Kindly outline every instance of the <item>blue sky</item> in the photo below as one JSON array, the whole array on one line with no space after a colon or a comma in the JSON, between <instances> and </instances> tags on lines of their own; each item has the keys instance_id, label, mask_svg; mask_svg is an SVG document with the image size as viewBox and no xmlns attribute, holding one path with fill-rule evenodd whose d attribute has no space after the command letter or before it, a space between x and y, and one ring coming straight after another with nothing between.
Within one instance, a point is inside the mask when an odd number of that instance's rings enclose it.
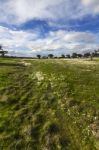
<instances>
[{"instance_id":1,"label":"blue sky","mask_svg":"<svg viewBox=\"0 0 99 150\"><path fill-rule=\"evenodd\" d=\"M1 43L4 47L4 48L9 50L9 54L11 55L24 56L34 56L37 54L47 55L48 53L52 53L55 55L68 54L73 52L77 52L81 53L85 51L92 51L99 48L99 0L0 0L0 45Z\"/></svg>"}]
</instances>

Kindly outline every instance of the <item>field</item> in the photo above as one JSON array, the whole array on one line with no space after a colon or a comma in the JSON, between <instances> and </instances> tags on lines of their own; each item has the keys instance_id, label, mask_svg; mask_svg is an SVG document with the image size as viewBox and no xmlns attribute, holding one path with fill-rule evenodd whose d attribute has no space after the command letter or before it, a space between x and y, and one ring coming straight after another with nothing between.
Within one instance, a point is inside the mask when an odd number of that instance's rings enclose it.
<instances>
[{"instance_id":1,"label":"field","mask_svg":"<svg viewBox=\"0 0 99 150\"><path fill-rule=\"evenodd\" d=\"M92 61L83 59L65 60L60 59L36 60L31 60L7 58L0 58L0 150L99 150L99 59L95 59Z\"/></svg>"}]
</instances>

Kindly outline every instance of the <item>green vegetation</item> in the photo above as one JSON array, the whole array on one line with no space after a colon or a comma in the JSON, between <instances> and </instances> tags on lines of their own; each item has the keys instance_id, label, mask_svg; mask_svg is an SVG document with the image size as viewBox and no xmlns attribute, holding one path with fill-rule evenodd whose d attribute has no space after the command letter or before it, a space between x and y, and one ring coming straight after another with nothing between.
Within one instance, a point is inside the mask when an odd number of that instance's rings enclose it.
<instances>
[{"instance_id":1,"label":"green vegetation","mask_svg":"<svg viewBox=\"0 0 99 150\"><path fill-rule=\"evenodd\" d=\"M37 60L26 60L6 58L0 58L0 150L98 150L99 144L99 60L90 61L86 60L58 60L52 59L45 60L41 59Z\"/></svg>"}]
</instances>

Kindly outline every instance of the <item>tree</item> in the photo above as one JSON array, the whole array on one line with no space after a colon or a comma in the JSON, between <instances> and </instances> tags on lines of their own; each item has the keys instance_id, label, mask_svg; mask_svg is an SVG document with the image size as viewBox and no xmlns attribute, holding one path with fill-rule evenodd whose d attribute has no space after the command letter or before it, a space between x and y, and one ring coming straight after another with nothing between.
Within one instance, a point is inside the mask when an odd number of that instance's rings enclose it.
<instances>
[{"instance_id":1,"label":"tree","mask_svg":"<svg viewBox=\"0 0 99 150\"><path fill-rule=\"evenodd\" d=\"M2 45L0 45L0 53L2 57L6 56L4 55L8 53L8 51L4 51Z\"/></svg>"},{"instance_id":2,"label":"tree","mask_svg":"<svg viewBox=\"0 0 99 150\"><path fill-rule=\"evenodd\" d=\"M53 58L55 56L52 54L48 54L48 58Z\"/></svg>"},{"instance_id":3,"label":"tree","mask_svg":"<svg viewBox=\"0 0 99 150\"><path fill-rule=\"evenodd\" d=\"M65 55L63 54L62 53L61 58L65 58Z\"/></svg>"},{"instance_id":4,"label":"tree","mask_svg":"<svg viewBox=\"0 0 99 150\"><path fill-rule=\"evenodd\" d=\"M86 58L90 57L90 53L88 52L89 53L85 53L84 56Z\"/></svg>"},{"instance_id":5,"label":"tree","mask_svg":"<svg viewBox=\"0 0 99 150\"><path fill-rule=\"evenodd\" d=\"M81 54L77 54L78 58L82 58L84 56Z\"/></svg>"},{"instance_id":6,"label":"tree","mask_svg":"<svg viewBox=\"0 0 99 150\"><path fill-rule=\"evenodd\" d=\"M95 53L91 53L90 56L91 62L93 60L94 54Z\"/></svg>"},{"instance_id":7,"label":"tree","mask_svg":"<svg viewBox=\"0 0 99 150\"><path fill-rule=\"evenodd\" d=\"M77 53L73 53L72 56L72 58L77 58Z\"/></svg>"},{"instance_id":8,"label":"tree","mask_svg":"<svg viewBox=\"0 0 99 150\"><path fill-rule=\"evenodd\" d=\"M0 46L0 50L4 49L3 48L1 44Z\"/></svg>"},{"instance_id":9,"label":"tree","mask_svg":"<svg viewBox=\"0 0 99 150\"><path fill-rule=\"evenodd\" d=\"M93 57L99 57L99 50L95 50L93 55L95 56Z\"/></svg>"},{"instance_id":10,"label":"tree","mask_svg":"<svg viewBox=\"0 0 99 150\"><path fill-rule=\"evenodd\" d=\"M39 55L38 53L37 58L40 59L41 57L40 53Z\"/></svg>"},{"instance_id":11,"label":"tree","mask_svg":"<svg viewBox=\"0 0 99 150\"><path fill-rule=\"evenodd\" d=\"M70 54L68 54L67 53L66 58L71 58Z\"/></svg>"},{"instance_id":12,"label":"tree","mask_svg":"<svg viewBox=\"0 0 99 150\"><path fill-rule=\"evenodd\" d=\"M85 53L84 56L86 58L90 58L91 62L93 59L94 55L93 51L92 53Z\"/></svg>"}]
</instances>

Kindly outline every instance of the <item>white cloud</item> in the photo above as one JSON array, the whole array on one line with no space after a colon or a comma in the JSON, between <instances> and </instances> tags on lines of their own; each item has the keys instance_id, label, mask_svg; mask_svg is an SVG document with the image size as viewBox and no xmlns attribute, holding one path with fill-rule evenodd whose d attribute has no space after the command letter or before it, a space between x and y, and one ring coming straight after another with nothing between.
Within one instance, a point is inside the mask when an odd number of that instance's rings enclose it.
<instances>
[{"instance_id":1,"label":"white cloud","mask_svg":"<svg viewBox=\"0 0 99 150\"><path fill-rule=\"evenodd\" d=\"M89 4L85 3L85 0L3 0L5 1L0 1L0 22L5 22L9 24L21 24L33 19L44 19L48 21L53 24L53 22L57 22L61 20L66 22L66 21L74 19L81 19L81 17L85 16L88 10L86 9L86 5L89 6Z\"/></svg>"},{"instance_id":2,"label":"white cloud","mask_svg":"<svg viewBox=\"0 0 99 150\"><path fill-rule=\"evenodd\" d=\"M82 19L83 17L89 15L87 14L94 15L99 14L99 1L97 0L2 0L0 2L0 22L5 23L19 25L33 19L37 19L44 20L48 21L50 25L58 24L62 21L66 23L70 20L78 19Z\"/></svg>"},{"instance_id":3,"label":"white cloud","mask_svg":"<svg viewBox=\"0 0 99 150\"><path fill-rule=\"evenodd\" d=\"M0 21L2 22L6 22L6 21L13 24L13 23L17 24L15 23L23 23L32 19L37 19L37 18L41 19L48 18L53 18L53 14L48 10L49 8L55 6L53 5L57 5L57 0L49 1L51 0L27 0L29 1L25 0L6 0L4 1L0 1ZM63 0L59 0L58 3L59 3ZM12 22L9 22L10 21Z\"/></svg>"},{"instance_id":4,"label":"white cloud","mask_svg":"<svg viewBox=\"0 0 99 150\"><path fill-rule=\"evenodd\" d=\"M89 13L89 14L93 14L94 15L99 14L99 0L82 0L82 3L85 7Z\"/></svg>"},{"instance_id":5,"label":"white cloud","mask_svg":"<svg viewBox=\"0 0 99 150\"><path fill-rule=\"evenodd\" d=\"M57 50L61 50L60 51L61 54L63 50L66 53L76 51L81 51L81 52L86 49L90 49L92 50L96 48L98 48L99 44L97 44L98 37L98 33L97 35L93 33L89 32L83 32L65 31L59 30L61 31L51 32L50 32L48 36L45 39L41 40L37 40L36 43L34 43L33 47L32 47L34 51L41 51L46 50L51 51L55 50L57 54Z\"/></svg>"},{"instance_id":6,"label":"white cloud","mask_svg":"<svg viewBox=\"0 0 99 150\"><path fill-rule=\"evenodd\" d=\"M9 50L9 52L14 51L15 54L15 52L19 53L23 53L25 54L27 50L27 53L30 49L29 47L30 43L38 38L39 34L39 33L34 31L30 32L29 31L25 32L27 31L22 31L12 30L8 28L0 26L0 44L4 45L5 48Z\"/></svg>"},{"instance_id":7,"label":"white cloud","mask_svg":"<svg viewBox=\"0 0 99 150\"><path fill-rule=\"evenodd\" d=\"M0 26L0 45L1 43L4 47L5 48L9 50L9 54L13 55L26 56L32 56L38 53L44 54L51 53L58 54L76 52L82 52L85 50L93 50L99 47L98 41L99 37L99 33L95 34L90 32L84 32L68 31L64 31L62 30L50 32L49 33L45 38L40 38L40 34L39 32L31 31L24 31L12 30L8 28Z\"/></svg>"},{"instance_id":8,"label":"white cloud","mask_svg":"<svg viewBox=\"0 0 99 150\"><path fill-rule=\"evenodd\" d=\"M55 26L59 25L60 26L60 30L56 31L57 32L53 31L48 33L45 38L40 38L40 33L37 31L30 31L14 30L4 27L0 26L0 43L2 44L9 49L10 54L17 55L15 54L24 55L31 55L35 53L40 52L45 53L47 50L47 52L62 53L66 53L76 51L82 51L86 49L94 49L99 47L98 41L99 37L99 33L83 32L71 31L67 31L61 30L62 26L67 27L68 30L68 23L70 20L81 19L86 16L90 14L90 15L94 15L99 14L99 0L0 0L0 23L6 23L12 25L20 25L27 22L28 21L34 19L46 20L49 24L51 26Z\"/></svg>"}]
</instances>

